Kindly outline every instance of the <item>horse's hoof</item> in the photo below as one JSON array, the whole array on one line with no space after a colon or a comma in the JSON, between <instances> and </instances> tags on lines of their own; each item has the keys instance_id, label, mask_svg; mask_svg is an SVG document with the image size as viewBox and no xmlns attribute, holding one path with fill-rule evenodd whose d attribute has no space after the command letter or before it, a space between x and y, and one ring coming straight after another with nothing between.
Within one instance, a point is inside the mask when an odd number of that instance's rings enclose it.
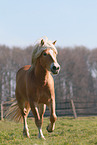
<instances>
[{"instance_id":1,"label":"horse's hoof","mask_svg":"<svg viewBox=\"0 0 97 145\"><path fill-rule=\"evenodd\" d=\"M26 137L30 138L29 133L28 133L25 131L23 131L23 136Z\"/></svg>"},{"instance_id":2,"label":"horse's hoof","mask_svg":"<svg viewBox=\"0 0 97 145\"><path fill-rule=\"evenodd\" d=\"M46 129L49 133L52 133L54 131L52 130L47 129L49 128L49 124Z\"/></svg>"},{"instance_id":3,"label":"horse's hoof","mask_svg":"<svg viewBox=\"0 0 97 145\"><path fill-rule=\"evenodd\" d=\"M46 140L45 137L37 137L42 140Z\"/></svg>"},{"instance_id":4,"label":"horse's hoof","mask_svg":"<svg viewBox=\"0 0 97 145\"><path fill-rule=\"evenodd\" d=\"M38 135L38 138L41 139L46 140L44 136L42 136Z\"/></svg>"},{"instance_id":5,"label":"horse's hoof","mask_svg":"<svg viewBox=\"0 0 97 145\"><path fill-rule=\"evenodd\" d=\"M26 134L23 133L23 136L29 138L30 138L30 136Z\"/></svg>"}]
</instances>

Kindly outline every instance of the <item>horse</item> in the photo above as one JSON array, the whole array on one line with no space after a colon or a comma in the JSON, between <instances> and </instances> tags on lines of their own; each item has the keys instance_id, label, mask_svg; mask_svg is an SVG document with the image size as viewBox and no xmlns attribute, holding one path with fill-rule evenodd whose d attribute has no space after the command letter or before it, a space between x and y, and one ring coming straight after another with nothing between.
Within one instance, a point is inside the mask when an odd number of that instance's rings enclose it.
<instances>
[{"instance_id":1,"label":"horse","mask_svg":"<svg viewBox=\"0 0 97 145\"><path fill-rule=\"evenodd\" d=\"M27 65L19 69L16 75L16 91L15 89L16 102L12 104L10 108L7 113L6 118L10 118L10 119L15 121L18 122L22 120L23 120L24 127L23 130L23 135L29 138L30 138L29 131L27 123L27 117L29 113L30 109L31 110L33 114L35 119L35 123L38 129L38 137L41 138L45 139L45 138L42 132L43 116L45 112L46 108L47 105L50 111L50 122L48 126L47 127L47 131L50 132L54 131L55 123L55 122L57 118L55 111L55 98L54 85L54 81L52 75L58 74L60 70L60 66L58 62L57 61L56 57L58 53L56 48L55 45L56 41L53 42L48 40L47 36L45 39L43 39L41 38L35 45L33 50L32 55L31 65Z\"/></svg>"}]
</instances>

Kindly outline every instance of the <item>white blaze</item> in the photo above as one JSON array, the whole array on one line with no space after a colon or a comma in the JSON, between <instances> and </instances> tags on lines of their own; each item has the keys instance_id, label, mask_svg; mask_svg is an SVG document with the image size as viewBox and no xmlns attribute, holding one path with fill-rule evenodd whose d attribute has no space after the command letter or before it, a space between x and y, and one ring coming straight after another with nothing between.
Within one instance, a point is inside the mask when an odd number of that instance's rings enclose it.
<instances>
[{"instance_id":1,"label":"white blaze","mask_svg":"<svg viewBox=\"0 0 97 145\"><path fill-rule=\"evenodd\" d=\"M54 62L56 63L56 59L53 54L53 50L50 49L49 52Z\"/></svg>"}]
</instances>

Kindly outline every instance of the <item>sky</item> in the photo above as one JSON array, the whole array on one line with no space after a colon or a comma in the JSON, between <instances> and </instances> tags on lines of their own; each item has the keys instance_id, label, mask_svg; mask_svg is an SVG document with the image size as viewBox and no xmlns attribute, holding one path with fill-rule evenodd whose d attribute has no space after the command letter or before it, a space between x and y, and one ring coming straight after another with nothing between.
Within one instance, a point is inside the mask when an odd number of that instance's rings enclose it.
<instances>
[{"instance_id":1,"label":"sky","mask_svg":"<svg viewBox=\"0 0 97 145\"><path fill-rule=\"evenodd\" d=\"M82 45L88 48L92 49L97 47L97 0L0 0L0 44L3 45L8 45L9 47L18 46L23 48L30 45L33 45L36 40L44 36L47 36L49 40L57 40L56 46L65 47L71 47L78 46Z\"/></svg>"}]
</instances>

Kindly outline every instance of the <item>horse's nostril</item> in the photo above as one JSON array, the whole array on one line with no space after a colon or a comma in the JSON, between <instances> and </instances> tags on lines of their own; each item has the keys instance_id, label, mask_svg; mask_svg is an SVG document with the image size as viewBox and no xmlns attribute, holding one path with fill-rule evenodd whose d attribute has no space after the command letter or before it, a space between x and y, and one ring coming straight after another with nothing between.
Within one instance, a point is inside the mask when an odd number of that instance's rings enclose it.
<instances>
[{"instance_id":1,"label":"horse's nostril","mask_svg":"<svg viewBox=\"0 0 97 145\"><path fill-rule=\"evenodd\" d=\"M53 66L53 70L59 70L61 68L59 67Z\"/></svg>"},{"instance_id":2,"label":"horse's nostril","mask_svg":"<svg viewBox=\"0 0 97 145\"><path fill-rule=\"evenodd\" d=\"M55 68L58 70L61 68L59 67Z\"/></svg>"},{"instance_id":3,"label":"horse's nostril","mask_svg":"<svg viewBox=\"0 0 97 145\"><path fill-rule=\"evenodd\" d=\"M56 66L53 66L53 70L56 70Z\"/></svg>"}]
</instances>

